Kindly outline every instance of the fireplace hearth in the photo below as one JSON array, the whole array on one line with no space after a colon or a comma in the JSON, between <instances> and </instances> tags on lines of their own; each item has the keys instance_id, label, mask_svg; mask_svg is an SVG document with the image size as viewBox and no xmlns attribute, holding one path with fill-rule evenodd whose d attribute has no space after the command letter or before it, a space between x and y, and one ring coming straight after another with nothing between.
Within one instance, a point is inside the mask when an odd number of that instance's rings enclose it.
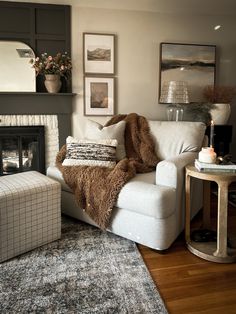
<instances>
[{"instance_id":1,"label":"fireplace hearth","mask_svg":"<svg viewBox=\"0 0 236 314\"><path fill-rule=\"evenodd\" d=\"M0 175L6 175L13 174L26 171L35 170L45 174L45 145L44 130L44 126L0 126Z\"/></svg>"}]
</instances>

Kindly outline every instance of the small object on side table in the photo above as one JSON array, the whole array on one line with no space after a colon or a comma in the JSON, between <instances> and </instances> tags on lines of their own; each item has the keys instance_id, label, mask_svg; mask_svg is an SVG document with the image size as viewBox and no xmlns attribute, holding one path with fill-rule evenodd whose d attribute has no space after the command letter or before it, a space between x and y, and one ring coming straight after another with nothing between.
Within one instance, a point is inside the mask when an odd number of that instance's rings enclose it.
<instances>
[{"instance_id":1,"label":"small object on side table","mask_svg":"<svg viewBox=\"0 0 236 314\"><path fill-rule=\"evenodd\" d=\"M196 242L205 242L216 241L217 239L217 235L216 231L215 231L208 229L201 229L197 230L194 230L191 234L191 239Z\"/></svg>"},{"instance_id":2,"label":"small object on side table","mask_svg":"<svg viewBox=\"0 0 236 314\"><path fill-rule=\"evenodd\" d=\"M217 233L215 230L205 229L198 229L191 232L191 240L193 240L195 242L216 242L217 240ZM227 246L228 248L232 248L232 247L231 243L229 239L227 239Z\"/></svg>"},{"instance_id":3,"label":"small object on side table","mask_svg":"<svg viewBox=\"0 0 236 314\"><path fill-rule=\"evenodd\" d=\"M201 151L199 152L199 156L198 158L200 162L209 163L215 163L216 161L216 153L214 152L214 148L212 147L203 147Z\"/></svg>"},{"instance_id":4,"label":"small object on side table","mask_svg":"<svg viewBox=\"0 0 236 314\"><path fill-rule=\"evenodd\" d=\"M220 172L224 173L228 172L231 173L236 173L236 164L235 164L231 162L223 163L224 162L220 163L219 162L217 159L217 163L211 163L201 162L201 161L196 159L194 164L196 169L199 171L204 172L212 172L216 173Z\"/></svg>"}]
</instances>

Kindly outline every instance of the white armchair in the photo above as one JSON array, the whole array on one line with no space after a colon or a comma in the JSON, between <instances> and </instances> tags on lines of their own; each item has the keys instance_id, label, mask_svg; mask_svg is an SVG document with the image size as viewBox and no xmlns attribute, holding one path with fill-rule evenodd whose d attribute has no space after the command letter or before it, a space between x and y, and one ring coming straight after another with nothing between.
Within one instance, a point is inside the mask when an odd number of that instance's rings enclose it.
<instances>
[{"instance_id":1,"label":"white armchair","mask_svg":"<svg viewBox=\"0 0 236 314\"><path fill-rule=\"evenodd\" d=\"M205 132L205 124L198 122L149 121L150 129L155 141L155 147L157 155L163 160L157 164L156 170L150 173L138 174L127 183L121 190L119 194L116 206L113 211L111 222L108 231L155 249L159 250L163 250L169 247L184 228L185 199L184 189L185 167L188 164L193 162L202 146ZM73 195L70 189L65 183L59 170L55 167L50 167L46 170L48 176L57 180L62 184L62 212L68 215L91 224L96 225L91 219L82 209L78 208ZM195 215L202 205L202 201L197 190L201 188L200 182L196 182L194 188L195 190L192 196L192 215Z\"/></svg>"}]
</instances>

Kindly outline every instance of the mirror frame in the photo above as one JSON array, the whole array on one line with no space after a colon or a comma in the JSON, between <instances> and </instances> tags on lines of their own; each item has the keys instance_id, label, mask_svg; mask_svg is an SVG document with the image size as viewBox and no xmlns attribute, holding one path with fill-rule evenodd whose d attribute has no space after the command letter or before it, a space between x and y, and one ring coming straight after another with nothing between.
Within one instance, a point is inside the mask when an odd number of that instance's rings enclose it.
<instances>
[{"instance_id":1,"label":"mirror frame","mask_svg":"<svg viewBox=\"0 0 236 314\"><path fill-rule=\"evenodd\" d=\"M36 79L35 70L30 63L30 59L35 59L35 54L32 48L26 44L20 41L0 40L0 92L36 92Z\"/></svg>"}]
</instances>

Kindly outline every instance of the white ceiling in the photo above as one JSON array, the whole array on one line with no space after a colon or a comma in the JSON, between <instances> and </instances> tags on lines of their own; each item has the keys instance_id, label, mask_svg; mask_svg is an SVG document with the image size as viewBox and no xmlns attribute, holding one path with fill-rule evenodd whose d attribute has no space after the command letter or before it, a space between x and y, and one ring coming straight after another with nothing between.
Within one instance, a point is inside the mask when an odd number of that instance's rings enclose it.
<instances>
[{"instance_id":1,"label":"white ceiling","mask_svg":"<svg viewBox=\"0 0 236 314\"><path fill-rule=\"evenodd\" d=\"M71 0L72 3L79 6L88 7L96 7L114 9L132 10L157 12L164 13L192 14L227 15L236 15L236 0Z\"/></svg>"},{"instance_id":2,"label":"white ceiling","mask_svg":"<svg viewBox=\"0 0 236 314\"><path fill-rule=\"evenodd\" d=\"M99 8L114 9L125 10L154 12L176 14L187 14L194 15L198 14L211 15L230 15L236 16L236 0L11 0L10 1L21 2L48 3L57 4L66 4L81 7ZM3 0L4 1L8 1L10 0Z\"/></svg>"}]
</instances>

